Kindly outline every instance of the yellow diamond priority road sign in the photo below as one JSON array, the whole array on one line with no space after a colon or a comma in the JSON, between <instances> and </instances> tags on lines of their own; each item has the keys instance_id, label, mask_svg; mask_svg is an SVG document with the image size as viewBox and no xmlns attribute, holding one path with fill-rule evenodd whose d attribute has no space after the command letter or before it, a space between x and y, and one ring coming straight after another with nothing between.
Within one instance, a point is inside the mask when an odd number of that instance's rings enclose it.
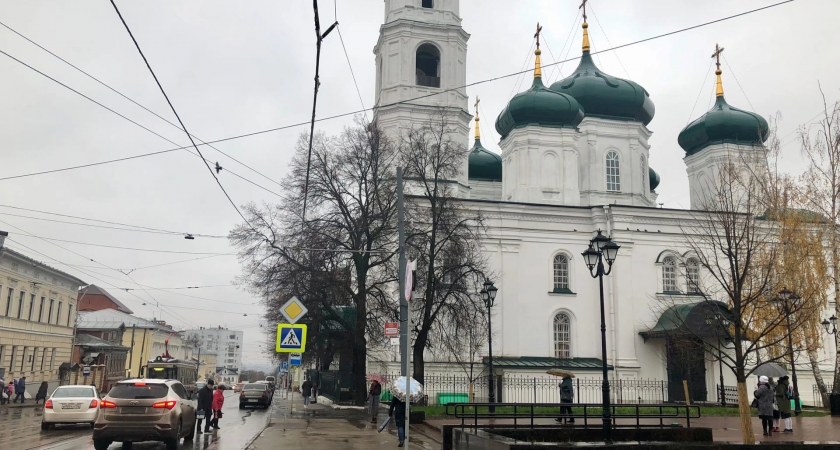
<instances>
[{"instance_id":1,"label":"yellow diamond priority road sign","mask_svg":"<svg viewBox=\"0 0 840 450\"><path fill-rule=\"evenodd\" d=\"M294 296L286 302L280 309L282 314L290 324L294 324L304 316L308 311L306 307L300 302L301 301Z\"/></svg>"}]
</instances>

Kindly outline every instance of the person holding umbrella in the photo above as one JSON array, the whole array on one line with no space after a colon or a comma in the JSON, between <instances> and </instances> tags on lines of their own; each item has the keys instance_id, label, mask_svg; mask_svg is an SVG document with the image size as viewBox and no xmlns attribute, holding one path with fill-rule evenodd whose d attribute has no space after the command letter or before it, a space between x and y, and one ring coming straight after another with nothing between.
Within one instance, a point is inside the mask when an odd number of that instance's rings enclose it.
<instances>
[{"instance_id":1,"label":"person holding umbrella","mask_svg":"<svg viewBox=\"0 0 840 450\"><path fill-rule=\"evenodd\" d=\"M369 407L369 411L372 417L371 423L376 424L377 422L377 417L380 406L380 398L382 390L381 384L379 383L378 379L374 378L373 377L371 386L368 395Z\"/></svg>"},{"instance_id":2,"label":"person holding umbrella","mask_svg":"<svg viewBox=\"0 0 840 450\"><path fill-rule=\"evenodd\" d=\"M399 443L397 447L403 447L405 439L405 425L406 405L404 401L400 400L397 396L393 396L392 399L389 410L389 417L393 418L397 427Z\"/></svg>"}]
</instances>

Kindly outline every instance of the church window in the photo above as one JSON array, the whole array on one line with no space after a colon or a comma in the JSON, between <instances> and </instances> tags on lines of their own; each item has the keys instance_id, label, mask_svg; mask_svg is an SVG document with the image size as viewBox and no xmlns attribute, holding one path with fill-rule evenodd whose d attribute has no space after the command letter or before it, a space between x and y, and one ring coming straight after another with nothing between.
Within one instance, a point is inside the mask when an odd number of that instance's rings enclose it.
<instances>
[{"instance_id":1,"label":"church window","mask_svg":"<svg viewBox=\"0 0 840 450\"><path fill-rule=\"evenodd\" d=\"M570 328L570 319L568 315L564 313L558 313L554 318L553 324L554 332L554 358L571 358L571 348L570 341L571 337Z\"/></svg>"},{"instance_id":2,"label":"church window","mask_svg":"<svg viewBox=\"0 0 840 450\"><path fill-rule=\"evenodd\" d=\"M618 153L611 151L607 154L606 161L607 189L609 191L620 191L620 167Z\"/></svg>"},{"instance_id":3,"label":"church window","mask_svg":"<svg viewBox=\"0 0 840 450\"><path fill-rule=\"evenodd\" d=\"M646 168L645 159L643 155L640 159L641 186L643 195L647 194L647 181L646 183L647 176L647 172Z\"/></svg>"},{"instance_id":4,"label":"church window","mask_svg":"<svg viewBox=\"0 0 840 450\"><path fill-rule=\"evenodd\" d=\"M667 293L672 292L677 292L676 262L673 257L666 257L663 261L663 292Z\"/></svg>"},{"instance_id":5,"label":"church window","mask_svg":"<svg viewBox=\"0 0 840 450\"><path fill-rule=\"evenodd\" d=\"M419 47L416 54L416 84L420 86L435 87L440 88L440 51L434 45L426 43Z\"/></svg>"},{"instance_id":6,"label":"church window","mask_svg":"<svg viewBox=\"0 0 840 450\"><path fill-rule=\"evenodd\" d=\"M433 8L433 0L422 0L422 7L425 8Z\"/></svg>"},{"instance_id":7,"label":"church window","mask_svg":"<svg viewBox=\"0 0 840 450\"><path fill-rule=\"evenodd\" d=\"M553 288L554 292L571 292L569 286L569 268L568 259L565 255L559 254L554 257L553 264L554 283Z\"/></svg>"},{"instance_id":8,"label":"church window","mask_svg":"<svg viewBox=\"0 0 840 450\"><path fill-rule=\"evenodd\" d=\"M700 292L700 288L699 265L697 259L689 259L686 264L686 274L687 292L694 293Z\"/></svg>"}]
</instances>

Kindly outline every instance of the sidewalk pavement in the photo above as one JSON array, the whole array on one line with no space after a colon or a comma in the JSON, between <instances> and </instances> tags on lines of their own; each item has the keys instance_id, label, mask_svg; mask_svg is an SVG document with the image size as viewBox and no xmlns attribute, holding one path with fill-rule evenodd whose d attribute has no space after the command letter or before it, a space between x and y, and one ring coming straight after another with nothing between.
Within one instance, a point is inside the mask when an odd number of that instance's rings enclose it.
<instances>
[{"instance_id":1,"label":"sidewalk pavement","mask_svg":"<svg viewBox=\"0 0 840 450\"><path fill-rule=\"evenodd\" d=\"M793 433L775 433L770 437L763 436L760 418L752 418L752 423L757 442L819 442L835 444L840 444L840 417L793 417ZM713 438L715 442L721 442L742 443L742 438L739 417L703 417L691 420L691 427L704 427L713 429ZM445 420L432 419L425 422L430 426L440 431L442 424L461 424L460 420L443 419ZM537 419L534 423L542 425L557 425L552 419ZM513 424L513 420L497 420L495 421L479 421L479 423ZM600 426L600 419L590 419L590 426ZM526 419L518 421L520 426L526 425L530 422ZM685 426L685 419L671 421ZM467 425L474 422L466 420ZM652 424L659 421L648 421ZM626 422L622 420L619 424Z\"/></svg>"},{"instance_id":2,"label":"sidewalk pavement","mask_svg":"<svg viewBox=\"0 0 840 450\"><path fill-rule=\"evenodd\" d=\"M301 396L294 395L294 412L290 400L276 399L272 416L268 426L246 449L251 450L276 450L279 446L283 448L305 448L309 450L364 450L378 448L396 448L398 443L396 428L392 423L381 433L377 432L378 424L369 423L371 419L367 412L354 409L338 409L322 404L313 404L304 410ZM410 429L410 448L434 450L441 448L439 431L421 425ZM387 410L383 409L378 418L380 424L387 418Z\"/></svg>"}]
</instances>

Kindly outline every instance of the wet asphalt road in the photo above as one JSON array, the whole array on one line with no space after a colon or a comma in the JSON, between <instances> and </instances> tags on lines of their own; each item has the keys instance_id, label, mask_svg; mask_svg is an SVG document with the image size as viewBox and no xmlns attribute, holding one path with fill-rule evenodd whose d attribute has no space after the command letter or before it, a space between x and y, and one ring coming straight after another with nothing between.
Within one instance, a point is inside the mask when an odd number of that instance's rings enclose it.
<instances>
[{"instance_id":1,"label":"wet asphalt road","mask_svg":"<svg viewBox=\"0 0 840 450\"><path fill-rule=\"evenodd\" d=\"M11 408L0 406L0 450L94 450L91 437L92 431L89 426L60 426L51 431L41 431L40 426L43 407L31 408ZM227 394L223 410L224 416L219 422L220 429L213 432L195 436L194 442L182 442L180 449L187 450L242 450L251 439L263 430L272 410L250 409L238 410L238 394L232 393ZM165 450L163 443L145 442L134 444L132 448L136 450ZM121 449L121 443L113 443L109 450Z\"/></svg>"}]
</instances>

